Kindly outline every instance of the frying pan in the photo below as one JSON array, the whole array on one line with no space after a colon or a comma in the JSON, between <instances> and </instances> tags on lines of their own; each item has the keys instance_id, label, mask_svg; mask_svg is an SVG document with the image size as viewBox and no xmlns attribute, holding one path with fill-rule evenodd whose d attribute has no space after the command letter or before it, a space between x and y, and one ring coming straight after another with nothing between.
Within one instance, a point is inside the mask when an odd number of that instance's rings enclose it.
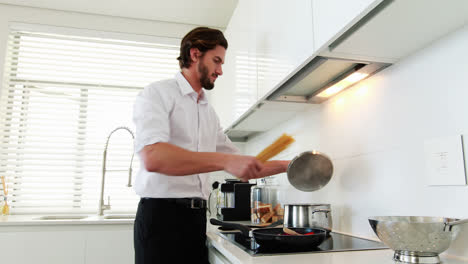
<instances>
[{"instance_id":1,"label":"frying pan","mask_svg":"<svg viewBox=\"0 0 468 264\"><path fill-rule=\"evenodd\" d=\"M304 234L310 232L316 233L312 235L284 235L283 228L265 228L252 230L248 227L241 224L224 222L213 218L210 218L210 223L214 225L218 225L223 227L236 229L240 230L243 236L248 237L253 237L260 246L267 247L303 247L314 248L319 246L326 238L326 230L319 228L289 228L299 233Z\"/></svg>"}]
</instances>

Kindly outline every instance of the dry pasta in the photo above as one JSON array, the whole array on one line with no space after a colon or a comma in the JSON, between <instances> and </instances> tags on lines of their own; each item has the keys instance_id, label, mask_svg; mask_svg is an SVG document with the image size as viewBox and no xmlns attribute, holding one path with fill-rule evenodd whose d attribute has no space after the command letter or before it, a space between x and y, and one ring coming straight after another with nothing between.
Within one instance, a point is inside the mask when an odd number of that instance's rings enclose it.
<instances>
[{"instance_id":1,"label":"dry pasta","mask_svg":"<svg viewBox=\"0 0 468 264\"><path fill-rule=\"evenodd\" d=\"M284 133L283 135L270 145L267 147L256 156L257 159L262 162L266 162L267 161L278 154L284 150L291 144L295 141L293 137Z\"/></svg>"}]
</instances>

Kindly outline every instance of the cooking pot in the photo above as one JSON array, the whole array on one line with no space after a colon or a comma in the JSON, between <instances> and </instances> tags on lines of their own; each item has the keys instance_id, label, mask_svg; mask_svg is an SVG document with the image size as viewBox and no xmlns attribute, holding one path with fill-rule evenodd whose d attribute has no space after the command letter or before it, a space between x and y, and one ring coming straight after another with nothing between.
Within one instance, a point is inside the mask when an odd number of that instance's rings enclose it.
<instances>
[{"instance_id":1,"label":"cooking pot","mask_svg":"<svg viewBox=\"0 0 468 264\"><path fill-rule=\"evenodd\" d=\"M299 190L309 192L318 190L324 187L331 179L333 172L333 165L329 157L324 154L314 150L315 151L310 151L304 152L292 159L288 166L287 172L288 180L292 186Z\"/></svg>"},{"instance_id":2,"label":"cooking pot","mask_svg":"<svg viewBox=\"0 0 468 264\"><path fill-rule=\"evenodd\" d=\"M313 248L318 247L327 238L327 234L326 230L319 228L291 228L292 230L301 234L302 235L286 235L283 230L283 228L261 228L252 230L247 226L241 224L226 222L211 218L210 223L214 225L218 225L227 228L231 228L240 230L242 235L246 237L253 237L258 244L262 247L272 247L295 248L301 247ZM303 235L311 232L315 234Z\"/></svg>"},{"instance_id":3,"label":"cooking pot","mask_svg":"<svg viewBox=\"0 0 468 264\"><path fill-rule=\"evenodd\" d=\"M414 263L440 263L439 254L448 249L451 243L458 235L460 231L459 224L468 223L468 219L460 220L461 219L438 217L408 216L377 216L369 218L369 223L376 234L382 242L395 251L394 260L403 262Z\"/></svg>"},{"instance_id":4,"label":"cooking pot","mask_svg":"<svg viewBox=\"0 0 468 264\"><path fill-rule=\"evenodd\" d=\"M332 228L332 222L331 209L330 204L284 204L284 226L289 227L298 228L315 227L324 228L329 232Z\"/></svg>"}]
</instances>

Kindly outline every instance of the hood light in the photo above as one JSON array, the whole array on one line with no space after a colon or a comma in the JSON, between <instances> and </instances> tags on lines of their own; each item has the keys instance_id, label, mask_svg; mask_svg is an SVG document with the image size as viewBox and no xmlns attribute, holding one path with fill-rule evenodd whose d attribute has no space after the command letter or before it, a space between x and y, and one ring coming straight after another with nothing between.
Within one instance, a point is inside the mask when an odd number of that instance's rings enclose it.
<instances>
[{"instance_id":1,"label":"hood light","mask_svg":"<svg viewBox=\"0 0 468 264\"><path fill-rule=\"evenodd\" d=\"M364 73L354 72L345 78L341 80L337 83L326 89L317 95L316 94L317 97L326 98L330 97L335 94L348 87L367 77L370 74Z\"/></svg>"}]
</instances>

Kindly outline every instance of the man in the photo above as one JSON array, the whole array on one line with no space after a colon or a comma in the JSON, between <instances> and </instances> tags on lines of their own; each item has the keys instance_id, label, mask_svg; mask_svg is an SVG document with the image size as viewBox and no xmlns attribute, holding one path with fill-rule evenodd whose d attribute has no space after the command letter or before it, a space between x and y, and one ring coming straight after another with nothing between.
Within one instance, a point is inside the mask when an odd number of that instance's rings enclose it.
<instances>
[{"instance_id":1,"label":"man","mask_svg":"<svg viewBox=\"0 0 468 264\"><path fill-rule=\"evenodd\" d=\"M136 127L135 151L140 154L141 168L135 180L135 191L141 198L138 207L134 228L135 263L139 264L170 263L208 263L206 240L206 200L209 194L208 172L223 170L244 181L285 172L289 161L273 161L262 164L254 157L238 155L238 150L227 137L220 126L218 118L213 109L208 103L204 89L211 91L218 76L222 75L222 66L228 44L221 31L204 27L198 27L189 32L182 40L180 50L179 63L181 70L171 79L153 83L146 87L137 97L134 107L134 120Z\"/></svg>"}]
</instances>

